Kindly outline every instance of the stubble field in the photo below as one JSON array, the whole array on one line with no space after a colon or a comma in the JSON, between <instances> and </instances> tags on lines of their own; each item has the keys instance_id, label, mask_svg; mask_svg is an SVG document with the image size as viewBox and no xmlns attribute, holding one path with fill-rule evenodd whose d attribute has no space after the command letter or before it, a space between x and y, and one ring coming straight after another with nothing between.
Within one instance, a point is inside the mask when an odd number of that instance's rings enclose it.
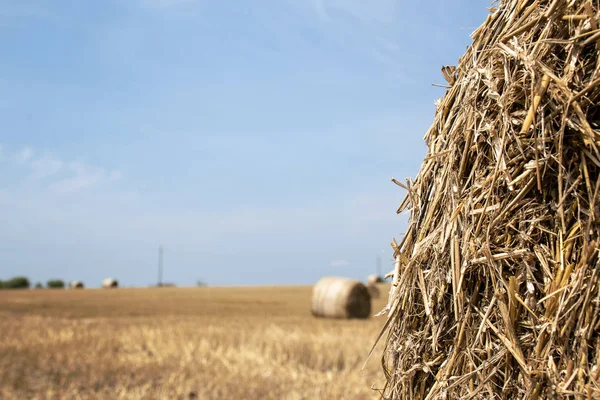
<instances>
[{"instance_id":1,"label":"stubble field","mask_svg":"<svg viewBox=\"0 0 600 400\"><path fill-rule=\"evenodd\" d=\"M0 292L0 399L325 399L375 399L379 396L370 387L383 387L384 379L380 364L380 352L376 353L362 371L362 365L384 322L384 317L350 321L315 319L310 314L311 287L279 287L205 288L174 288L93 290L40 290ZM379 312L385 302L384 298L374 301L373 313Z\"/></svg>"}]
</instances>

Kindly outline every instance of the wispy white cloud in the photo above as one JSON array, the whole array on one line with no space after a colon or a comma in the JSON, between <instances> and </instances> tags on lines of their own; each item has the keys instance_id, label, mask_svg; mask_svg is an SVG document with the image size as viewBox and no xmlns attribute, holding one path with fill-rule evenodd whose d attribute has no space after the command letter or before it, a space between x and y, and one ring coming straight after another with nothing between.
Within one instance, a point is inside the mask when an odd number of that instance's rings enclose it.
<instances>
[{"instance_id":1,"label":"wispy white cloud","mask_svg":"<svg viewBox=\"0 0 600 400\"><path fill-rule=\"evenodd\" d=\"M342 259L337 259L339 260L334 260L330 262L330 266L335 268L344 267L345 267L351 264L346 260Z\"/></svg>"},{"instance_id":2,"label":"wispy white cloud","mask_svg":"<svg viewBox=\"0 0 600 400\"><path fill-rule=\"evenodd\" d=\"M122 177L122 175L120 171L114 170L109 174L108 179L111 181L117 181L121 179Z\"/></svg>"},{"instance_id":3,"label":"wispy white cloud","mask_svg":"<svg viewBox=\"0 0 600 400\"><path fill-rule=\"evenodd\" d=\"M175 245L182 250L195 251L198 247L228 252L234 240L236 248L259 246L253 250L269 252L274 248L294 247L294 251L309 252L314 250L327 255L324 262L331 267L352 267L354 263L351 258L337 259L336 255L354 251L361 246L370 247L374 243L387 250L386 243L401 230L406 218L395 216L396 201L393 197L372 193L372 200L351 201L355 193L344 193L332 199L296 207L267 208L234 206L224 210L205 210L185 211L174 208L156 207L148 196L138 196L123 189L104 186L91 196L78 197L76 202L64 202L62 197L51 196L42 188L34 191L0 193L0 205L6 210L12 210L13 231L22 219L34 220L40 231L45 230L57 223L73 232L79 232L88 239L93 238L99 241L153 243L159 240ZM58 183L56 190L70 191L88 187L89 183L82 177ZM237 244L239 238L245 238Z\"/></svg>"},{"instance_id":4,"label":"wispy white cloud","mask_svg":"<svg viewBox=\"0 0 600 400\"><path fill-rule=\"evenodd\" d=\"M34 175L33 164L45 179L29 180L22 187L0 186L0 206L8 216L0 228L0 239L21 243L22 248L40 248L40 254L54 251L55 263L72 262L73 254L88 265L86 275L92 276L105 270L104 262L122 276L127 274L134 282L138 275L131 267L131 259L142 258L160 242L177 250L182 264L192 271L199 265L211 265L242 254L253 259L252 263L266 264L263 268L276 270L286 263L273 260L293 251L301 255L290 262L309 266L308 277L323 275L330 268L343 269L344 275L360 277L372 251L387 250L389 239L402 229L403 217L397 218L394 212L402 195L391 182L383 190L361 186L362 192L355 190L313 196L313 201L264 207L238 204L212 209L201 207L183 210L174 205L161 204L149 193L136 193L127 182L117 185L112 182L122 179L120 171L46 155L45 159L33 157L23 166L5 162L2 166L21 171L23 179ZM120 254L113 259L99 261L94 257L105 248L113 249ZM28 261L33 265L43 259L41 255ZM241 272L237 282L247 279ZM207 275L206 279L219 279L216 275ZM45 152L36 148L34 154ZM70 252L74 242L76 248Z\"/></svg>"},{"instance_id":5,"label":"wispy white cloud","mask_svg":"<svg viewBox=\"0 0 600 400\"><path fill-rule=\"evenodd\" d=\"M105 177L103 170L94 172L88 172L81 174L76 174L76 176L69 178L60 180L52 183L49 188L52 193L62 195L73 193L90 187L102 181Z\"/></svg>"},{"instance_id":6,"label":"wispy white cloud","mask_svg":"<svg viewBox=\"0 0 600 400\"><path fill-rule=\"evenodd\" d=\"M102 168L97 167L78 162L71 162L66 164L66 168L71 174L69 177L57 180L50 184L49 189L52 194L65 195L70 194L89 188L106 181L115 181L121 179L121 173L118 171L112 171L109 173Z\"/></svg>"},{"instance_id":7,"label":"wispy white cloud","mask_svg":"<svg viewBox=\"0 0 600 400\"><path fill-rule=\"evenodd\" d=\"M32 160L30 164L32 171L32 179L42 179L50 177L58 173L63 167L64 163L60 160L55 158L47 157L43 157L41 158Z\"/></svg>"},{"instance_id":8,"label":"wispy white cloud","mask_svg":"<svg viewBox=\"0 0 600 400\"><path fill-rule=\"evenodd\" d=\"M353 53L358 57L378 65L385 70L391 79L404 81L408 77L406 61L411 58L410 42L403 41L408 24L402 20L399 10L402 3L400 0L374 0L370 1L356 0L313 0L309 2L302 0L295 0L296 7L304 7L317 21L322 34L346 52Z\"/></svg>"},{"instance_id":9,"label":"wispy white cloud","mask_svg":"<svg viewBox=\"0 0 600 400\"><path fill-rule=\"evenodd\" d=\"M30 147L26 147L16 153L11 157L13 161L19 164L24 164L31 160L33 156L33 151Z\"/></svg>"},{"instance_id":10,"label":"wispy white cloud","mask_svg":"<svg viewBox=\"0 0 600 400\"><path fill-rule=\"evenodd\" d=\"M321 20L325 22L329 22L330 20L325 2L325 0L314 0L314 10L317 15Z\"/></svg>"},{"instance_id":11,"label":"wispy white cloud","mask_svg":"<svg viewBox=\"0 0 600 400\"><path fill-rule=\"evenodd\" d=\"M28 183L29 190L37 190L42 197L48 195L62 195L71 194L94 186L103 182L114 182L120 180L122 176L121 172L117 170L108 171L103 168L76 161L65 161L52 155L35 156L36 152L31 147L25 147L16 152L8 153L0 146L0 160L4 158L11 161L8 166L21 171L23 184Z\"/></svg>"}]
</instances>

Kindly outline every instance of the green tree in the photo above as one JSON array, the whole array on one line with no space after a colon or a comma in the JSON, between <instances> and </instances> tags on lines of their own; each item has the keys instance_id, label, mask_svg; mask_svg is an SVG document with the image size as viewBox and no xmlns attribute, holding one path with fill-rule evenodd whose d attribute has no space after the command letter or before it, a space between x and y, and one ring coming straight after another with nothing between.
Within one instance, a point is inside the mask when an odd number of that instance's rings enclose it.
<instances>
[{"instance_id":1,"label":"green tree","mask_svg":"<svg viewBox=\"0 0 600 400\"><path fill-rule=\"evenodd\" d=\"M8 281L3 282L2 288L11 289L27 289L30 287L30 283L29 278L21 276L17 276L19 277L14 277Z\"/></svg>"},{"instance_id":2,"label":"green tree","mask_svg":"<svg viewBox=\"0 0 600 400\"><path fill-rule=\"evenodd\" d=\"M62 280L55 279L53 280L48 280L47 283L47 288L52 289L64 289L65 287L65 282Z\"/></svg>"}]
</instances>

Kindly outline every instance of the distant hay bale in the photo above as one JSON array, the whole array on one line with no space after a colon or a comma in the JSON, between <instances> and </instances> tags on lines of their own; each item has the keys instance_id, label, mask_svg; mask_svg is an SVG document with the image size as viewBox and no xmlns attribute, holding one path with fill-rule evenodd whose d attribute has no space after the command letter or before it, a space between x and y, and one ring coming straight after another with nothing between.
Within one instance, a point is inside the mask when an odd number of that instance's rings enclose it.
<instances>
[{"instance_id":1,"label":"distant hay bale","mask_svg":"<svg viewBox=\"0 0 600 400\"><path fill-rule=\"evenodd\" d=\"M385 282L383 278L380 275L376 274L372 274L368 276L367 281L367 287L368 289L372 299L376 299L380 298L381 294L381 292L378 286L380 284Z\"/></svg>"},{"instance_id":2,"label":"distant hay bale","mask_svg":"<svg viewBox=\"0 0 600 400\"><path fill-rule=\"evenodd\" d=\"M118 288L119 285L117 280L112 278L108 278L103 281L102 286L104 288Z\"/></svg>"},{"instance_id":3,"label":"distant hay bale","mask_svg":"<svg viewBox=\"0 0 600 400\"><path fill-rule=\"evenodd\" d=\"M382 283L384 282L383 278L379 275L375 274L372 274L368 276L367 283L368 285Z\"/></svg>"},{"instance_id":4,"label":"distant hay bale","mask_svg":"<svg viewBox=\"0 0 600 400\"><path fill-rule=\"evenodd\" d=\"M83 282L79 281L72 281L69 286L72 289L83 289L84 287L84 286Z\"/></svg>"},{"instance_id":5,"label":"distant hay bale","mask_svg":"<svg viewBox=\"0 0 600 400\"><path fill-rule=\"evenodd\" d=\"M371 296L367 287L359 281L340 277L324 277L317 282L313 289L312 300L312 314L317 317L334 318L368 318L371 313Z\"/></svg>"},{"instance_id":6,"label":"distant hay bale","mask_svg":"<svg viewBox=\"0 0 600 400\"><path fill-rule=\"evenodd\" d=\"M369 284L368 283L367 288L372 299L376 299L380 298L381 294L381 292L377 284Z\"/></svg>"}]
</instances>

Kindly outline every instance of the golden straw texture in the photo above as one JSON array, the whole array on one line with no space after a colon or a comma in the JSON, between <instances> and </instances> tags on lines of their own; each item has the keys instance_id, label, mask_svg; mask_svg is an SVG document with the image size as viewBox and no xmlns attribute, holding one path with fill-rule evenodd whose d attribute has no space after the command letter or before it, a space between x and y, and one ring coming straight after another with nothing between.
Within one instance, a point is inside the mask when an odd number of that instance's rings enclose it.
<instances>
[{"instance_id":1,"label":"golden straw texture","mask_svg":"<svg viewBox=\"0 0 600 400\"><path fill-rule=\"evenodd\" d=\"M473 43L456 67L443 69L450 86L444 98L437 104L435 119L425 138L429 151L415 180L397 184L409 190L398 211L410 210L409 226L400 244L392 242L395 260L389 302L383 312L388 314L386 347L382 362L388 380L382 397L395 399L600 398L600 300L598 242L600 207L600 120L599 1L563 0L504 0L472 35Z\"/></svg>"}]
</instances>

